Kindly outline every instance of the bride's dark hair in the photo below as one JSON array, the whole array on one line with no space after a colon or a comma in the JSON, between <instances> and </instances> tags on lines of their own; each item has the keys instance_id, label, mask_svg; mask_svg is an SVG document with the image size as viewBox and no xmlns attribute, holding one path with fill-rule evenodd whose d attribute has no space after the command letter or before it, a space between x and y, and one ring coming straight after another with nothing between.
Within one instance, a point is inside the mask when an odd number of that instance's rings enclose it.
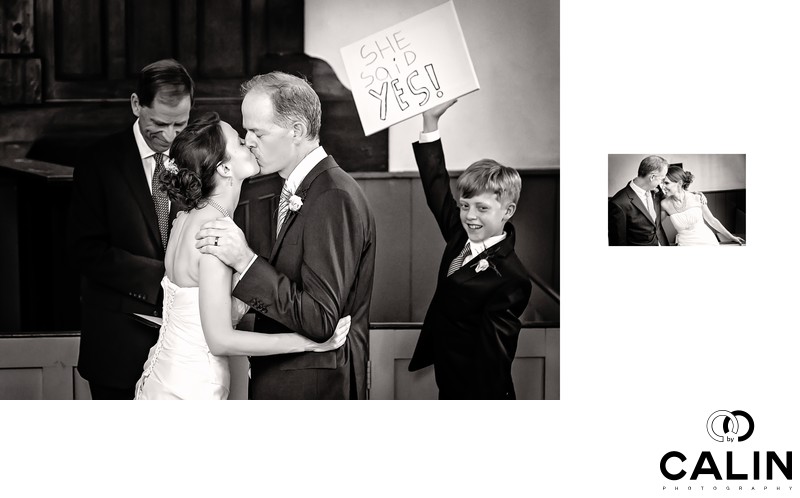
<instances>
[{"instance_id":1,"label":"bride's dark hair","mask_svg":"<svg viewBox=\"0 0 800 498\"><path fill-rule=\"evenodd\" d=\"M668 170L666 175L672 182L681 184L684 189L688 189L689 185L694 181L694 175L690 172L686 171L680 166L669 166Z\"/></svg>"},{"instance_id":2,"label":"bride's dark hair","mask_svg":"<svg viewBox=\"0 0 800 498\"><path fill-rule=\"evenodd\" d=\"M228 160L226 152L226 140L221 127L219 115L214 112L203 115L190 123L174 140L170 149L170 159L177 168L177 172L172 168L165 167L159 177L160 189L166 193L172 201L177 202L186 210L195 209L203 199L208 197L215 186L214 173L218 164Z\"/></svg>"}]
</instances>

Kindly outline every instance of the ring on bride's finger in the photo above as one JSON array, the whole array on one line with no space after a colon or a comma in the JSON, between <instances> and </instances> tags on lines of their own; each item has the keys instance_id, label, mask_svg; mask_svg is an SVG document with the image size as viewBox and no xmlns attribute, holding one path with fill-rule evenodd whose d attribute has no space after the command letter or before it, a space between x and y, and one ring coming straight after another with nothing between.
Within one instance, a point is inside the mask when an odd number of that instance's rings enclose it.
<instances>
[{"instance_id":1,"label":"ring on bride's finger","mask_svg":"<svg viewBox=\"0 0 800 498\"><path fill-rule=\"evenodd\" d=\"M216 235L214 245L217 246L218 246L218 242L220 237Z\"/></svg>"}]
</instances>

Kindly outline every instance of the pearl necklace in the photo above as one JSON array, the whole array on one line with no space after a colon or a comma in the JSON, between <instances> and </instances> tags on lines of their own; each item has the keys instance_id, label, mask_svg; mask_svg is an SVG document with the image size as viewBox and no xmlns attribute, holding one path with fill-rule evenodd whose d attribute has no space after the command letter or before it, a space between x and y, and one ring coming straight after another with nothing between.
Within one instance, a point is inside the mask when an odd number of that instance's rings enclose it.
<instances>
[{"instance_id":1,"label":"pearl necklace","mask_svg":"<svg viewBox=\"0 0 800 498\"><path fill-rule=\"evenodd\" d=\"M223 208L212 199L208 198L207 203L216 209L225 216L231 218L233 217L230 214L227 210Z\"/></svg>"}]
</instances>

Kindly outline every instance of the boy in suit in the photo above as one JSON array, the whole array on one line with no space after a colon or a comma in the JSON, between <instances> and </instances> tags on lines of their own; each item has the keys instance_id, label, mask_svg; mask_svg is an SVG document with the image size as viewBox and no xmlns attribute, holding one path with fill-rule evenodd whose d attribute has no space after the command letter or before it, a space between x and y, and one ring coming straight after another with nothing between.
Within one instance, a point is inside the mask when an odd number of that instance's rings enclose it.
<instances>
[{"instance_id":1,"label":"boy in suit","mask_svg":"<svg viewBox=\"0 0 800 498\"><path fill-rule=\"evenodd\" d=\"M518 172L486 158L473 164L457 179L458 198L453 198L438 130L438 119L455 101L451 101L423 113L423 129L419 142L412 144L428 204L447 243L439 269L436 291L429 307L409 369L415 371L433 364L440 399L516 399L511 372L521 325L519 318L526 307L531 293L531 285L527 271L514 252L515 229L508 221L514 213L521 188L521 180Z\"/></svg>"}]
</instances>

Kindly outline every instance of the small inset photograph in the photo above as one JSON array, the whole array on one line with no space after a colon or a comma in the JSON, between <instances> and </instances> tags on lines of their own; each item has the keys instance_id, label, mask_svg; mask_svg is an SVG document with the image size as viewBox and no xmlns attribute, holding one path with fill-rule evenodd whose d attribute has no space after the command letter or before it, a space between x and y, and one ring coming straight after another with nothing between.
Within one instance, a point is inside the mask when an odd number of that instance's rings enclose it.
<instances>
[{"instance_id":1,"label":"small inset photograph","mask_svg":"<svg viewBox=\"0 0 800 498\"><path fill-rule=\"evenodd\" d=\"M745 245L746 219L746 154L608 154L608 240L610 246L652 246Z\"/></svg>"}]
</instances>

